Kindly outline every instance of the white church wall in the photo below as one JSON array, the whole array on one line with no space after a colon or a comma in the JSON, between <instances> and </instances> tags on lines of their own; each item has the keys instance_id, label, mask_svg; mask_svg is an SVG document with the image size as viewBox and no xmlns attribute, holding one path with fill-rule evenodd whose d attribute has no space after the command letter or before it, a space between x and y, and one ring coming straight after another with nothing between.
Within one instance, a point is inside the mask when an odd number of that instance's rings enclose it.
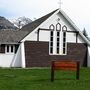
<instances>
[{"instance_id":1,"label":"white church wall","mask_svg":"<svg viewBox=\"0 0 90 90\"><path fill-rule=\"evenodd\" d=\"M85 42L81 37L79 34L78 39L78 43L85 43Z\"/></svg>"},{"instance_id":2,"label":"white church wall","mask_svg":"<svg viewBox=\"0 0 90 90\"><path fill-rule=\"evenodd\" d=\"M11 67L20 67L25 68L25 57L24 46L24 42L22 42L19 47L16 54L15 55L12 59L11 62Z\"/></svg>"},{"instance_id":3,"label":"white church wall","mask_svg":"<svg viewBox=\"0 0 90 90\"><path fill-rule=\"evenodd\" d=\"M22 42L27 41L37 41L37 30L39 29L36 29L33 31L22 40Z\"/></svg>"},{"instance_id":4,"label":"white church wall","mask_svg":"<svg viewBox=\"0 0 90 90\"><path fill-rule=\"evenodd\" d=\"M0 54L0 67L11 67L12 61L14 57L14 54Z\"/></svg>"},{"instance_id":5,"label":"white church wall","mask_svg":"<svg viewBox=\"0 0 90 90\"><path fill-rule=\"evenodd\" d=\"M20 46L21 46L21 57L22 63L21 67L24 68L26 67L25 60L25 53L24 42L22 42Z\"/></svg>"},{"instance_id":6,"label":"white church wall","mask_svg":"<svg viewBox=\"0 0 90 90\"><path fill-rule=\"evenodd\" d=\"M21 59L22 61L21 56L21 47L20 45L15 56L12 62L12 66L10 67L21 67L21 65L22 67L21 62L22 64Z\"/></svg>"},{"instance_id":7,"label":"white church wall","mask_svg":"<svg viewBox=\"0 0 90 90\"><path fill-rule=\"evenodd\" d=\"M67 33L66 36L66 42L76 43L76 34L74 33Z\"/></svg>"},{"instance_id":8,"label":"white church wall","mask_svg":"<svg viewBox=\"0 0 90 90\"><path fill-rule=\"evenodd\" d=\"M37 41L37 32L38 28L42 28L49 29L49 27L52 23L55 27L55 31L56 29L56 24L58 23L62 24L61 25L62 28L65 24L67 28L67 31L75 31L75 29L69 24L71 23L67 23L69 22L59 13L57 14L55 14L50 17L39 26L26 37L21 41L27 41L25 40L32 41ZM40 29L39 37L39 41L50 41L49 35L50 37L50 31L41 31ZM68 32L67 33L66 37L67 39L66 38L67 42L77 43L76 42L76 34ZM82 38L78 37L78 43L83 43L83 42Z\"/></svg>"},{"instance_id":9,"label":"white church wall","mask_svg":"<svg viewBox=\"0 0 90 90\"><path fill-rule=\"evenodd\" d=\"M16 54L0 54L0 67L20 67L25 68L25 57L24 46L24 42L22 42L19 47Z\"/></svg>"},{"instance_id":10,"label":"white church wall","mask_svg":"<svg viewBox=\"0 0 90 90\"><path fill-rule=\"evenodd\" d=\"M88 46L88 50L87 57L87 66L90 67L90 46Z\"/></svg>"},{"instance_id":11,"label":"white church wall","mask_svg":"<svg viewBox=\"0 0 90 90\"><path fill-rule=\"evenodd\" d=\"M39 41L49 41L50 39L50 32L46 31L40 31L39 34Z\"/></svg>"}]
</instances>

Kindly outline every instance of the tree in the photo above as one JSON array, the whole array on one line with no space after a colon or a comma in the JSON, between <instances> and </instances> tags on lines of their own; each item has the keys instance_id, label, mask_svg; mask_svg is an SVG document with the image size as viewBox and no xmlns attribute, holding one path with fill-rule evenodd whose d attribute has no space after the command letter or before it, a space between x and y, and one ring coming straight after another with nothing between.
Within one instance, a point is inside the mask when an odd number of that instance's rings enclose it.
<instances>
[{"instance_id":1,"label":"tree","mask_svg":"<svg viewBox=\"0 0 90 90\"><path fill-rule=\"evenodd\" d=\"M88 35L85 28L84 28L82 32L85 37L88 38Z\"/></svg>"},{"instance_id":2,"label":"tree","mask_svg":"<svg viewBox=\"0 0 90 90\"><path fill-rule=\"evenodd\" d=\"M32 22L32 20L28 18L27 19L24 15L24 17L20 17L17 19L13 21L14 25L18 27L19 29L23 27L25 25Z\"/></svg>"}]
</instances>

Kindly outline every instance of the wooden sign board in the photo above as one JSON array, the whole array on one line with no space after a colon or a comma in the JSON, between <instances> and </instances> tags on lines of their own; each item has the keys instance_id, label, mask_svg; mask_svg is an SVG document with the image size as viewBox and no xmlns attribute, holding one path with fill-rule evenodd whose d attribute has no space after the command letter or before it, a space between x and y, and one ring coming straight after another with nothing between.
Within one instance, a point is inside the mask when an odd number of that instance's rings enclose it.
<instances>
[{"instance_id":1,"label":"wooden sign board","mask_svg":"<svg viewBox=\"0 0 90 90\"><path fill-rule=\"evenodd\" d=\"M76 79L80 80L79 79L79 74L80 66L80 62L79 61L75 61L69 60L70 61L66 60L62 60L58 61L52 61L51 68L51 81L55 80L54 79L54 71L57 70L65 70L72 71L76 71Z\"/></svg>"}]
</instances>

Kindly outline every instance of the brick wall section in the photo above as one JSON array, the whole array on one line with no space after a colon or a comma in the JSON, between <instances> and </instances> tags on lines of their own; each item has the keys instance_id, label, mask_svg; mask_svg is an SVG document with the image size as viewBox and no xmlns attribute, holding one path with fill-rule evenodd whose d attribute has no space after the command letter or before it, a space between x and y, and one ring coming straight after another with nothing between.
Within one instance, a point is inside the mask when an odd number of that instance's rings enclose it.
<instances>
[{"instance_id":1,"label":"brick wall section","mask_svg":"<svg viewBox=\"0 0 90 90\"><path fill-rule=\"evenodd\" d=\"M0 53L5 53L5 44L1 44L0 47Z\"/></svg>"},{"instance_id":2,"label":"brick wall section","mask_svg":"<svg viewBox=\"0 0 90 90\"><path fill-rule=\"evenodd\" d=\"M25 55L26 63L26 67L46 67L51 65L51 61L54 60L79 60L82 66L86 66L87 60L86 56L87 52L87 46L85 44L77 43L68 43L67 46L67 55L49 55L49 43L47 42L30 41L26 41L25 44Z\"/></svg>"}]
</instances>

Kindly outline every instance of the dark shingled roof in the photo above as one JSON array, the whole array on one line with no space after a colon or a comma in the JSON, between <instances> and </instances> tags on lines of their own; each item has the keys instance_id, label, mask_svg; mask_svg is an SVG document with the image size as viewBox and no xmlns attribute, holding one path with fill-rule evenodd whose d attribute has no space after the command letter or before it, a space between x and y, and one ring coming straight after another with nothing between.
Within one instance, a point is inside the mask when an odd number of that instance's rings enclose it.
<instances>
[{"instance_id":1,"label":"dark shingled roof","mask_svg":"<svg viewBox=\"0 0 90 90\"><path fill-rule=\"evenodd\" d=\"M31 32L36 28L43 22L53 14L59 9L57 9L52 12L36 20L28 24L23 27L22 28L21 30L25 31L29 31L29 34Z\"/></svg>"},{"instance_id":2,"label":"dark shingled roof","mask_svg":"<svg viewBox=\"0 0 90 90\"><path fill-rule=\"evenodd\" d=\"M23 38L29 33L27 31L15 30L6 29L4 30L0 30L0 43L4 44L9 43L18 43L21 39L22 41L22 37Z\"/></svg>"}]
</instances>

